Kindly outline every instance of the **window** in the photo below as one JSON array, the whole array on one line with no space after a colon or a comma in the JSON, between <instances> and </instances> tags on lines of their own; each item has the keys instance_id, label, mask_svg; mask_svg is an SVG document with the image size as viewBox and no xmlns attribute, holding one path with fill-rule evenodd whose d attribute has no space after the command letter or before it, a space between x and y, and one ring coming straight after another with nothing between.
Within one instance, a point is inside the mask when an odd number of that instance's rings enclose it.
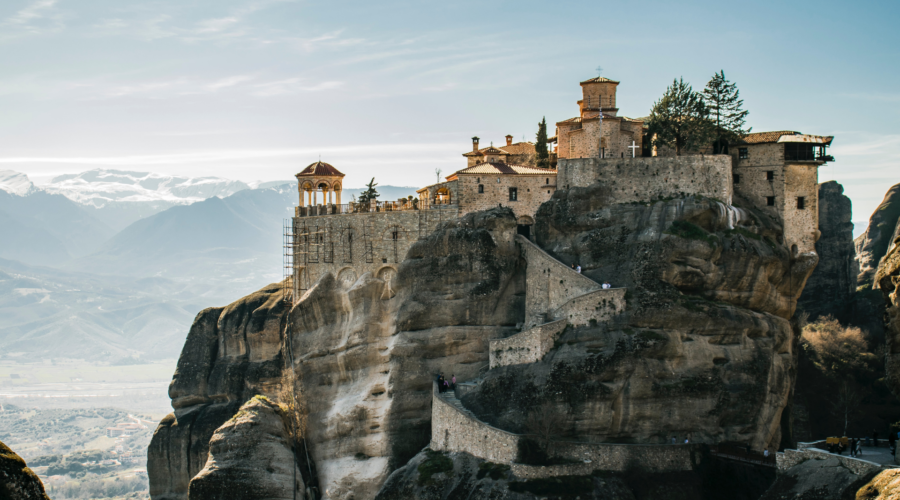
<instances>
[{"instance_id":1,"label":"window","mask_svg":"<svg viewBox=\"0 0 900 500\"><path fill-rule=\"evenodd\" d=\"M513 187L509 188L509 201L517 201L517 188Z\"/></svg>"},{"instance_id":2,"label":"window","mask_svg":"<svg viewBox=\"0 0 900 500\"><path fill-rule=\"evenodd\" d=\"M497 183L500 183L500 178L497 178Z\"/></svg>"},{"instance_id":3,"label":"window","mask_svg":"<svg viewBox=\"0 0 900 500\"><path fill-rule=\"evenodd\" d=\"M733 174L733 184L739 184L740 182L740 174Z\"/></svg>"},{"instance_id":4,"label":"window","mask_svg":"<svg viewBox=\"0 0 900 500\"><path fill-rule=\"evenodd\" d=\"M805 198L803 197L797 197L797 208L803 210L801 209L805 209Z\"/></svg>"},{"instance_id":5,"label":"window","mask_svg":"<svg viewBox=\"0 0 900 500\"><path fill-rule=\"evenodd\" d=\"M546 184L548 185L549 183L549 178L546 178L545 183Z\"/></svg>"},{"instance_id":6,"label":"window","mask_svg":"<svg viewBox=\"0 0 900 500\"><path fill-rule=\"evenodd\" d=\"M395 230L392 233L392 239L396 241L397 239L398 241L399 232Z\"/></svg>"},{"instance_id":7,"label":"window","mask_svg":"<svg viewBox=\"0 0 900 500\"><path fill-rule=\"evenodd\" d=\"M478 192L479 194L483 194L484 192L484 186L481 184L479 184L478 187Z\"/></svg>"},{"instance_id":8,"label":"window","mask_svg":"<svg viewBox=\"0 0 900 500\"><path fill-rule=\"evenodd\" d=\"M774 179L774 171L766 171L766 180L771 181L775 180Z\"/></svg>"},{"instance_id":9,"label":"window","mask_svg":"<svg viewBox=\"0 0 900 500\"><path fill-rule=\"evenodd\" d=\"M767 206L774 206L775 204L775 198L774 196L772 197L768 197L766 198L767 202Z\"/></svg>"},{"instance_id":10,"label":"window","mask_svg":"<svg viewBox=\"0 0 900 500\"><path fill-rule=\"evenodd\" d=\"M749 155L748 148L744 147L742 148L738 148L739 154L739 159L748 159Z\"/></svg>"}]
</instances>

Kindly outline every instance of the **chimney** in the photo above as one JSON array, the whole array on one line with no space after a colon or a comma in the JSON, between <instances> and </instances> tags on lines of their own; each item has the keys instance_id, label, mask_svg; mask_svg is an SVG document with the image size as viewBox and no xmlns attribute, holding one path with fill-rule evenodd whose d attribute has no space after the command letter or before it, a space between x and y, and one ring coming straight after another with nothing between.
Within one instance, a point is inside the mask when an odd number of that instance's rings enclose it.
<instances>
[{"instance_id":1,"label":"chimney","mask_svg":"<svg viewBox=\"0 0 900 500\"><path fill-rule=\"evenodd\" d=\"M479 137L475 136L473 138L472 136L473 150L474 151L476 151L477 152L479 148Z\"/></svg>"},{"instance_id":2,"label":"chimney","mask_svg":"<svg viewBox=\"0 0 900 500\"><path fill-rule=\"evenodd\" d=\"M512 145L512 141L513 137L512 135L506 135L506 145L508 146Z\"/></svg>"}]
</instances>

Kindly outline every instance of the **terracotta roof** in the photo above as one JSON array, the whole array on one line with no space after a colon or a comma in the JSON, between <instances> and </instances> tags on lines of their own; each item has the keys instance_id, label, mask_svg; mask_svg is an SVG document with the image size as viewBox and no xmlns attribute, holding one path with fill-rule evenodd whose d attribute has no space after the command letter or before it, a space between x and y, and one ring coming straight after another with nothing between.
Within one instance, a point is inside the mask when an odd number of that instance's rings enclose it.
<instances>
[{"instance_id":1,"label":"terracotta roof","mask_svg":"<svg viewBox=\"0 0 900 500\"><path fill-rule=\"evenodd\" d=\"M581 85L592 83L611 83L618 84L621 82L616 81L603 77L596 77L580 82Z\"/></svg>"},{"instance_id":2,"label":"terracotta roof","mask_svg":"<svg viewBox=\"0 0 900 500\"><path fill-rule=\"evenodd\" d=\"M481 150L482 154L488 155L487 154L497 155L508 154L507 152L492 146L491 147L485 148Z\"/></svg>"},{"instance_id":3,"label":"terracotta roof","mask_svg":"<svg viewBox=\"0 0 900 500\"><path fill-rule=\"evenodd\" d=\"M570 123L579 123L582 121L581 117L575 117L573 118L568 119L558 122L557 123L557 124Z\"/></svg>"},{"instance_id":4,"label":"terracotta roof","mask_svg":"<svg viewBox=\"0 0 900 500\"><path fill-rule=\"evenodd\" d=\"M774 143L778 142L779 138L785 135L798 135L800 132L790 131L775 131L773 132L761 132L748 134L742 138L743 139L736 142L739 144L753 144Z\"/></svg>"},{"instance_id":5,"label":"terracotta roof","mask_svg":"<svg viewBox=\"0 0 900 500\"><path fill-rule=\"evenodd\" d=\"M302 172L295 175L296 177L303 176L337 176L344 177L344 175L331 165L320 161L308 165Z\"/></svg>"},{"instance_id":6,"label":"terracotta roof","mask_svg":"<svg viewBox=\"0 0 900 500\"><path fill-rule=\"evenodd\" d=\"M497 163L484 162L456 172L454 175L465 174L492 174L515 175L555 175L558 170L516 165L507 165L506 163L496 162Z\"/></svg>"}]
</instances>

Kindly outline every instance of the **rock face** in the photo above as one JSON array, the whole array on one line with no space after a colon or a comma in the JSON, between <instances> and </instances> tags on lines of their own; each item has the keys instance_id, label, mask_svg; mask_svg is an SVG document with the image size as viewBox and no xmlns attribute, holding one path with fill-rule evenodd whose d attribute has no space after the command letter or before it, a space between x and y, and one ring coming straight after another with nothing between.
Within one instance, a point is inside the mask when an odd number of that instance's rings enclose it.
<instances>
[{"instance_id":1,"label":"rock face","mask_svg":"<svg viewBox=\"0 0 900 500\"><path fill-rule=\"evenodd\" d=\"M412 247L392 283L393 297L385 293L385 282L367 273L348 288L327 274L310 289L288 315L276 284L223 308L208 309L200 313L190 331L169 391L176 411L160 423L147 456L153 499L187 499L189 481L207 464L208 443L215 430L233 416L242 402L257 394L278 398L281 374L293 364L307 423L305 434L315 478L302 468L305 483L327 498L372 498L391 470L404 464L428 443L432 380L441 372L467 380L488 366L488 340L512 334L524 315L524 274L515 244L516 221L509 209L498 209L469 215L449 224Z\"/></svg>"},{"instance_id":2,"label":"rock face","mask_svg":"<svg viewBox=\"0 0 900 500\"><path fill-rule=\"evenodd\" d=\"M866 232L858 237L855 241L859 270L858 281L860 285L873 283L876 274L879 266L880 259L886 254L891 242L897 237L898 219L900 219L900 184L896 184L888 190L882 202L870 218Z\"/></svg>"},{"instance_id":3,"label":"rock face","mask_svg":"<svg viewBox=\"0 0 900 500\"><path fill-rule=\"evenodd\" d=\"M464 396L462 402L481 419L510 432L525 433L546 404L565 417L554 430L558 439L628 443L666 443L674 436L709 443L732 441L749 443L756 449L778 447L781 437L780 421L792 389L794 332L788 320L805 281L817 261L814 253L791 256L785 247L774 242L778 229L766 226L763 218L729 208L714 200L690 198L652 203L605 206L597 201L603 195L588 188L559 192L537 212L536 235L538 244L565 263L578 263L593 280L629 288L627 311L608 324L567 329L543 362L492 369L478 387ZM735 220L741 225L728 229Z\"/></svg>"},{"instance_id":4,"label":"rock face","mask_svg":"<svg viewBox=\"0 0 900 500\"><path fill-rule=\"evenodd\" d=\"M821 236L815 246L819 259L818 264L807 282L799 301L799 307L809 313L811 320L829 314L841 317L847 307L856 288L858 270L853 239L852 208L850 199L843 195L843 186L834 181L819 184L819 229Z\"/></svg>"},{"instance_id":5,"label":"rock face","mask_svg":"<svg viewBox=\"0 0 900 500\"><path fill-rule=\"evenodd\" d=\"M255 394L278 398L284 375L295 381L306 424L302 437L310 458L309 466L300 468L304 483L318 497L334 499L373 499L390 474L419 453L430 441L432 382L439 373L466 381L487 375L482 385L464 399L484 419L513 431L523 428L522 415L546 401L567 417L559 432L562 437L617 442L665 442L674 434L708 442L731 440L749 442L757 449L779 443L781 417L791 391L794 336L789 320L803 285L816 262L815 254L792 255L779 241L781 230L748 213L709 199L687 198L652 203L602 206L592 189L561 190L538 212L537 243L567 264L578 261L588 277L628 288L627 309L608 324L566 329L556 347L539 363L488 370L490 340L513 336L525 319L526 263L515 240L516 222L511 210L499 208L470 214L447 224L411 247L390 286L368 272L353 283L342 283L327 273L288 311L275 284L226 307L203 310L192 325L169 391L175 411L160 423L147 456L153 499L187 499L190 481L206 466L212 438L214 460L236 432L228 421ZM202 482L212 489L212 475L204 473Z\"/></svg>"},{"instance_id":6,"label":"rock face","mask_svg":"<svg viewBox=\"0 0 900 500\"><path fill-rule=\"evenodd\" d=\"M224 498L239 498L243 500L302 500L305 496L305 489L300 471L293 455L288 423L282 409L264 397L256 396L242 406L232 418L216 430L209 443L209 457L205 466L190 482L189 495L190 500L216 500Z\"/></svg>"},{"instance_id":7,"label":"rock face","mask_svg":"<svg viewBox=\"0 0 900 500\"><path fill-rule=\"evenodd\" d=\"M837 458L807 460L781 473L769 490L759 500L826 500L871 498L858 496L858 492L876 476L875 472L859 475L844 467Z\"/></svg>"},{"instance_id":8,"label":"rock face","mask_svg":"<svg viewBox=\"0 0 900 500\"><path fill-rule=\"evenodd\" d=\"M868 483L856 492L856 500L900 500L900 470L896 469L889 469L881 472Z\"/></svg>"},{"instance_id":9,"label":"rock face","mask_svg":"<svg viewBox=\"0 0 900 500\"><path fill-rule=\"evenodd\" d=\"M900 233L900 220L898 222L892 242L876 273L875 280L881 290L885 305L885 330L887 354L886 359L886 378L889 386L894 394L900 397Z\"/></svg>"},{"instance_id":10,"label":"rock face","mask_svg":"<svg viewBox=\"0 0 900 500\"><path fill-rule=\"evenodd\" d=\"M28 468L24 460L3 443L0 441L0 499L19 500L49 500L42 483L38 476Z\"/></svg>"}]
</instances>

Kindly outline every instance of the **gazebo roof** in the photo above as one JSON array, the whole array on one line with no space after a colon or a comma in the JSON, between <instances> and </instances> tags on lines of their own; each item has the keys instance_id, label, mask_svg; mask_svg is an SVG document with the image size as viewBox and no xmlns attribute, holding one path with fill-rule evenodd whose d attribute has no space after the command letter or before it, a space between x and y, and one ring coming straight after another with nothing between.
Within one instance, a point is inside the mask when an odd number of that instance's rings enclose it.
<instances>
[{"instance_id":1,"label":"gazebo roof","mask_svg":"<svg viewBox=\"0 0 900 500\"><path fill-rule=\"evenodd\" d=\"M294 176L296 177L344 177L345 175L329 164L319 161L318 161L311 164L299 173Z\"/></svg>"}]
</instances>

